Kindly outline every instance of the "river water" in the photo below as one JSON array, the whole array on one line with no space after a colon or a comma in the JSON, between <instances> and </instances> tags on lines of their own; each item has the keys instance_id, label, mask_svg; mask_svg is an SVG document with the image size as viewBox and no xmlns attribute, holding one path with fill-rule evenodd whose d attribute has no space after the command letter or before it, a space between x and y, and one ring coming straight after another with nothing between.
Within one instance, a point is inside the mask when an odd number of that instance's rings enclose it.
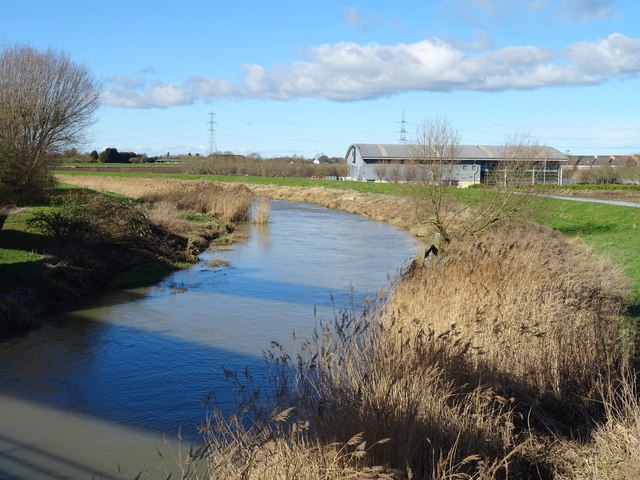
<instances>
[{"instance_id":1,"label":"river water","mask_svg":"<svg viewBox=\"0 0 640 480\"><path fill-rule=\"evenodd\" d=\"M272 204L271 222L267 226L244 225L248 239L230 247L204 252L201 262L187 270L176 272L155 287L111 293L92 305L71 312L42 329L0 344L0 479L50 479L133 478L142 471L142 478L166 478L169 471L177 478L174 458L178 451L178 432L182 431L183 445L195 440L195 425L205 419L202 398L213 398L220 409L231 414L237 401L233 386L225 379L224 370L239 373L250 372L258 385L265 382L266 371L262 353L273 340L289 346L294 331L297 338L309 337L318 320L331 321L335 308L348 307L383 288L415 254L419 243L406 233L382 223L312 205L277 201ZM214 260L229 262L227 267L216 267Z\"/></svg>"}]
</instances>

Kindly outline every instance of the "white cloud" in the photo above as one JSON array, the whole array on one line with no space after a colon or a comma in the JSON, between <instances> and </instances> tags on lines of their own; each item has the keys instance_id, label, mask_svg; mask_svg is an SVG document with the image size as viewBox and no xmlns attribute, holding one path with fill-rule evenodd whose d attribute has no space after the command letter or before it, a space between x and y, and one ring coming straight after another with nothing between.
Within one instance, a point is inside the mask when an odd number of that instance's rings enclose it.
<instances>
[{"instance_id":1,"label":"white cloud","mask_svg":"<svg viewBox=\"0 0 640 480\"><path fill-rule=\"evenodd\" d=\"M562 0L560 6L564 20L575 21L585 23L597 20L609 18L614 18L619 15L613 6L613 0Z\"/></svg>"},{"instance_id":2,"label":"white cloud","mask_svg":"<svg viewBox=\"0 0 640 480\"><path fill-rule=\"evenodd\" d=\"M596 76L613 77L638 74L640 70L640 40L628 38L622 34L614 33L606 39L595 42L584 42L572 45L566 49L565 54L575 69L580 72Z\"/></svg>"},{"instance_id":3,"label":"white cloud","mask_svg":"<svg viewBox=\"0 0 640 480\"><path fill-rule=\"evenodd\" d=\"M261 65L250 64L242 65L245 75L239 83L233 83L224 78L192 77L181 83L156 83L148 85L136 78L115 77L107 82L113 84L104 90L102 100L109 105L128 108L167 107L220 98L261 98L283 100L305 97L321 98L336 101L353 101L397 94L410 91L455 91L462 90L485 91L516 90L563 86L575 86L600 83L616 77L640 75L640 41L615 32L607 38L594 42L583 42L571 45L561 51L535 46L510 46L479 52L470 52L438 39L427 39L420 42L390 46L373 43L365 45L348 42L316 46L307 51L303 60L269 70Z\"/></svg>"},{"instance_id":4,"label":"white cloud","mask_svg":"<svg viewBox=\"0 0 640 480\"><path fill-rule=\"evenodd\" d=\"M137 88L143 85L145 83L139 77L135 76L125 76L119 75L121 76L116 76L108 78L107 82L115 84L123 87L130 88Z\"/></svg>"}]
</instances>

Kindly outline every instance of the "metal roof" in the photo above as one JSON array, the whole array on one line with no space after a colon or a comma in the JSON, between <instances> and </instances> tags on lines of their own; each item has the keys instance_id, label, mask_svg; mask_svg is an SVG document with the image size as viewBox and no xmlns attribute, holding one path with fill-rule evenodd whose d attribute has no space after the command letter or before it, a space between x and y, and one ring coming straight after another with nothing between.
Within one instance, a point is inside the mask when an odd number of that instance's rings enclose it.
<instances>
[{"instance_id":1,"label":"metal roof","mask_svg":"<svg viewBox=\"0 0 640 480\"><path fill-rule=\"evenodd\" d=\"M348 153L352 147L358 147L364 159L409 159L419 157L418 152L425 146L408 144L352 144L347 151ZM506 146L476 145L459 145L459 161L468 160L501 160L508 159L506 155L511 149ZM534 155L529 159L534 160L567 161L568 157L552 147L544 146L538 146Z\"/></svg>"}]
</instances>

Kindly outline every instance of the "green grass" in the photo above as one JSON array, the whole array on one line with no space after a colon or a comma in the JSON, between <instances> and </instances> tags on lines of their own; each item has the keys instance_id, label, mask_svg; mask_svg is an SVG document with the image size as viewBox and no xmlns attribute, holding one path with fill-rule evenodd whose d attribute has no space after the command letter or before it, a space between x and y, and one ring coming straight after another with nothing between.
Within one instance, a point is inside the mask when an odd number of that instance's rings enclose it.
<instances>
[{"instance_id":1,"label":"green grass","mask_svg":"<svg viewBox=\"0 0 640 480\"><path fill-rule=\"evenodd\" d=\"M574 185L566 185L562 187L563 189L574 190L610 190L633 191L640 191L640 185L606 184L578 184Z\"/></svg>"},{"instance_id":2,"label":"green grass","mask_svg":"<svg viewBox=\"0 0 640 480\"><path fill-rule=\"evenodd\" d=\"M534 214L533 218L540 223L545 224L567 235L580 237L599 254L609 257L616 264L621 267L629 278L635 303L640 303L640 208L616 206L596 203L549 199L540 199L539 205Z\"/></svg>"},{"instance_id":3,"label":"green grass","mask_svg":"<svg viewBox=\"0 0 640 480\"><path fill-rule=\"evenodd\" d=\"M43 236L27 231L26 224L27 214L9 215L0 234L0 293L41 284L47 281L47 277L41 266L41 262L48 240Z\"/></svg>"}]
</instances>

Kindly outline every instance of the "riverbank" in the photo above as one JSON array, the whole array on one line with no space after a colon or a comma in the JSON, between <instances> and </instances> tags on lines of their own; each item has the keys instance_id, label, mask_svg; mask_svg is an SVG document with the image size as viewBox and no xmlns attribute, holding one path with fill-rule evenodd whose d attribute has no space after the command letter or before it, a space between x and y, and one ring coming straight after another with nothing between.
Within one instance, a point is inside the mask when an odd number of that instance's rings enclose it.
<instances>
[{"instance_id":1,"label":"riverbank","mask_svg":"<svg viewBox=\"0 0 640 480\"><path fill-rule=\"evenodd\" d=\"M181 194L168 191L145 202L141 202L87 190L55 190L49 204L27 209L18 209L9 215L0 234L0 338L4 338L39 326L57 310L86 302L104 289L136 287L155 283L172 271L194 263L198 255L212 243L228 236L235 230L231 220L247 218L251 200L250 190L235 186L206 190L208 204L193 204L199 199L191 195L186 203ZM230 206L225 198L232 194L237 201Z\"/></svg>"},{"instance_id":2,"label":"riverbank","mask_svg":"<svg viewBox=\"0 0 640 480\"><path fill-rule=\"evenodd\" d=\"M242 185L251 190L254 196L272 199L312 203L329 208L365 216L374 220L387 222L418 237L428 236L432 231L417 219L415 201L408 197L371 193L364 193L353 190L332 189L323 186L304 188L293 186L281 186L269 184L259 184L247 183ZM152 192L178 188L185 188L194 181L161 177L157 178L138 178L80 175L59 175L57 177L59 181L73 185L104 191L113 192L141 199ZM334 185L342 182L333 182Z\"/></svg>"},{"instance_id":3,"label":"riverbank","mask_svg":"<svg viewBox=\"0 0 640 480\"><path fill-rule=\"evenodd\" d=\"M636 459L640 453L640 409L633 370L627 368L637 360L635 324L624 326L618 322L630 297L624 275L605 258L598 257L580 241L519 219L465 241L454 241L426 266L413 269L400 279L388 304L368 304L362 312L342 312L304 344L295 362L272 351L273 372L285 372L275 379L278 398L259 398L276 412L247 430L239 420L211 417L210 454L205 461L212 479L222 475L231 480L251 476L290 480L293 470L299 479L342 478L349 474L364 478L422 479L465 478L482 480L511 478L570 479L616 479L640 475ZM565 233L604 240L623 239L622 246L600 245L607 253L620 259L620 252L629 251L628 262L637 261L636 209L599 205L593 209L543 198L531 217L552 217ZM409 198L392 198L355 192L251 186L257 196L309 202L385 220L410 231L417 205ZM162 183L149 183L145 188L153 189Z\"/></svg>"}]
</instances>

